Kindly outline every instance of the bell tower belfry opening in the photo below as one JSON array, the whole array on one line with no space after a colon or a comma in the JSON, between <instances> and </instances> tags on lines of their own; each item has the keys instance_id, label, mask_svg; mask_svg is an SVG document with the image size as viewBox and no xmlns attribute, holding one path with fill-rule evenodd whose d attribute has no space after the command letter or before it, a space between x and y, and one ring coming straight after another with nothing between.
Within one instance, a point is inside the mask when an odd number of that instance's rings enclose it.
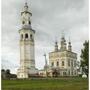
<instances>
[{"instance_id":1,"label":"bell tower belfry opening","mask_svg":"<svg viewBox=\"0 0 90 90\"><path fill-rule=\"evenodd\" d=\"M20 30L19 29L20 38L19 43L20 41L20 66L18 70L17 71L17 78L29 78L30 73L31 74L35 74L36 73L35 64L35 46L34 48L35 44L34 40L35 30L32 29L31 24L31 18L32 14L31 11L30 11L28 6L26 2L23 9L23 11L21 13L21 22L22 26Z\"/></svg>"}]
</instances>

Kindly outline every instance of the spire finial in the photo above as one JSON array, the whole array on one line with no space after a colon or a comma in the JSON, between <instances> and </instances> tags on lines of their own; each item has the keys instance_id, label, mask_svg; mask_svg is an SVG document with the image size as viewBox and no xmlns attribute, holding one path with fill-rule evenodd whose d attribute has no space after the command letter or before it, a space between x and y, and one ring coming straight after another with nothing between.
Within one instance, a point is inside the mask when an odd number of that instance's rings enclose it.
<instances>
[{"instance_id":1,"label":"spire finial","mask_svg":"<svg viewBox=\"0 0 90 90\"><path fill-rule=\"evenodd\" d=\"M55 37L55 43L57 43L57 37Z\"/></svg>"},{"instance_id":2,"label":"spire finial","mask_svg":"<svg viewBox=\"0 0 90 90\"><path fill-rule=\"evenodd\" d=\"M55 45L57 45L57 41L55 41Z\"/></svg>"},{"instance_id":3,"label":"spire finial","mask_svg":"<svg viewBox=\"0 0 90 90\"><path fill-rule=\"evenodd\" d=\"M27 2L27 0L25 0L25 7L28 7Z\"/></svg>"},{"instance_id":4,"label":"spire finial","mask_svg":"<svg viewBox=\"0 0 90 90\"><path fill-rule=\"evenodd\" d=\"M65 37L64 29L63 31L62 29L61 41L66 42Z\"/></svg>"},{"instance_id":5,"label":"spire finial","mask_svg":"<svg viewBox=\"0 0 90 90\"><path fill-rule=\"evenodd\" d=\"M25 4L24 9L26 12L28 9L27 0L25 0Z\"/></svg>"},{"instance_id":6,"label":"spire finial","mask_svg":"<svg viewBox=\"0 0 90 90\"><path fill-rule=\"evenodd\" d=\"M69 42L71 42L70 37L69 35Z\"/></svg>"},{"instance_id":7,"label":"spire finial","mask_svg":"<svg viewBox=\"0 0 90 90\"><path fill-rule=\"evenodd\" d=\"M27 2L25 2L25 6L27 6Z\"/></svg>"},{"instance_id":8,"label":"spire finial","mask_svg":"<svg viewBox=\"0 0 90 90\"><path fill-rule=\"evenodd\" d=\"M55 38L55 51L58 51L58 45L57 38Z\"/></svg>"},{"instance_id":9,"label":"spire finial","mask_svg":"<svg viewBox=\"0 0 90 90\"><path fill-rule=\"evenodd\" d=\"M65 35L64 30L62 30L61 34L62 32L62 37L66 36Z\"/></svg>"},{"instance_id":10,"label":"spire finial","mask_svg":"<svg viewBox=\"0 0 90 90\"><path fill-rule=\"evenodd\" d=\"M69 43L68 41L69 45L71 45L71 40L69 35Z\"/></svg>"},{"instance_id":11,"label":"spire finial","mask_svg":"<svg viewBox=\"0 0 90 90\"><path fill-rule=\"evenodd\" d=\"M69 51L72 51L72 47L71 43L70 36L69 37L68 48Z\"/></svg>"}]
</instances>

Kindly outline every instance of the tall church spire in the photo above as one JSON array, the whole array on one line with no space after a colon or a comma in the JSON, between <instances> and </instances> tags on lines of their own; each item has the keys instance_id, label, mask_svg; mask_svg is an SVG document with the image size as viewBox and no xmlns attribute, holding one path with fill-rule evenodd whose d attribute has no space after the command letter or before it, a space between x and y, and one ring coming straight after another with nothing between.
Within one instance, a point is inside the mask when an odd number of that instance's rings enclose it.
<instances>
[{"instance_id":1,"label":"tall church spire","mask_svg":"<svg viewBox=\"0 0 90 90\"><path fill-rule=\"evenodd\" d=\"M34 75L35 73L35 76L37 72L35 68L35 42L34 38L35 34L35 29L34 31L31 27L31 18L32 14L29 10L29 8L27 4L28 3L25 3L23 12L21 12L21 15L22 27L19 31L20 37L20 66L18 70L17 71L17 78L29 78L29 75L33 74Z\"/></svg>"},{"instance_id":2,"label":"tall church spire","mask_svg":"<svg viewBox=\"0 0 90 90\"><path fill-rule=\"evenodd\" d=\"M24 11L28 11L28 7L27 2L25 2Z\"/></svg>"},{"instance_id":3,"label":"tall church spire","mask_svg":"<svg viewBox=\"0 0 90 90\"><path fill-rule=\"evenodd\" d=\"M62 51L66 50L66 41L64 35L65 34L62 34L61 43L60 51L61 50Z\"/></svg>"},{"instance_id":4,"label":"tall church spire","mask_svg":"<svg viewBox=\"0 0 90 90\"><path fill-rule=\"evenodd\" d=\"M68 47L68 51L72 51L72 47L71 42L69 37Z\"/></svg>"},{"instance_id":5,"label":"tall church spire","mask_svg":"<svg viewBox=\"0 0 90 90\"><path fill-rule=\"evenodd\" d=\"M22 28L27 29L31 29L31 18L32 14L29 10L29 8L27 2L26 2L24 6L24 9L22 13L21 11L21 16L22 24Z\"/></svg>"},{"instance_id":6,"label":"tall church spire","mask_svg":"<svg viewBox=\"0 0 90 90\"><path fill-rule=\"evenodd\" d=\"M55 45L55 51L58 51L58 44L56 40Z\"/></svg>"}]
</instances>

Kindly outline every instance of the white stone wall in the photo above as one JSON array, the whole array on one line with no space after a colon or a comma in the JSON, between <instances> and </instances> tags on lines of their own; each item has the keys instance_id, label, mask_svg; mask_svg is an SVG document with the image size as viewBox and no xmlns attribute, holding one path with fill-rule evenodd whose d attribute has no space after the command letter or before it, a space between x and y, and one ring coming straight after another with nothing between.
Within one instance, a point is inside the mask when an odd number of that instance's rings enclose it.
<instances>
[{"instance_id":1,"label":"white stone wall","mask_svg":"<svg viewBox=\"0 0 90 90\"><path fill-rule=\"evenodd\" d=\"M19 67L18 75L16 75L20 78L28 78L28 74L34 72L35 74L35 55L34 42L34 32L31 30L23 30L23 29L19 31L20 35L20 69ZM28 38L25 38L25 34L28 34ZM33 40L31 40L30 35L32 35ZM23 35L23 39L22 36L21 35ZM32 69L34 70L29 70L31 69ZM26 70L27 68L28 70Z\"/></svg>"},{"instance_id":2,"label":"white stone wall","mask_svg":"<svg viewBox=\"0 0 90 90\"><path fill-rule=\"evenodd\" d=\"M77 60L77 55L74 53L66 51L62 52L55 52L49 53L49 63L52 68L57 68L59 68L63 70L61 71L60 72L63 77L63 71L64 73L66 69L67 71L66 70L67 75L71 76L76 76L77 75L77 71L75 63ZM68 60L70 60L70 67L68 64ZM57 60L59 62L59 66L57 66ZM62 61L64 61L64 66L62 66ZM52 61L54 64L54 66L52 67ZM70 72L70 75L69 74Z\"/></svg>"}]
</instances>

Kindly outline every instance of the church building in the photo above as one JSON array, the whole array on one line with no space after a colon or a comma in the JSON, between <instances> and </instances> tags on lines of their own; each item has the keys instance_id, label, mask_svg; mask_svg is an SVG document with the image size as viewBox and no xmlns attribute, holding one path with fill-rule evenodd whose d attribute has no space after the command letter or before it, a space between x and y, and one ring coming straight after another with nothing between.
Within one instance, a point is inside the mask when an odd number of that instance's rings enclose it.
<instances>
[{"instance_id":1,"label":"church building","mask_svg":"<svg viewBox=\"0 0 90 90\"><path fill-rule=\"evenodd\" d=\"M76 66L77 62L77 54L76 53L72 51L72 46L70 40L68 43L68 47L64 36L62 36L60 44L57 43L59 42L55 42L55 47L54 51L50 52L49 55L49 65L53 73L53 69L54 71L55 69L59 72L59 76L77 76L77 64Z\"/></svg>"},{"instance_id":2,"label":"church building","mask_svg":"<svg viewBox=\"0 0 90 90\"><path fill-rule=\"evenodd\" d=\"M32 13L31 13L27 4L26 2L23 9L23 11L21 13L21 22L22 26L20 30L19 29L20 41L19 39L20 45L20 66L18 70L17 71L17 78L29 78L30 75L34 75L38 74L40 75L44 74L45 76L47 75L52 76L54 71L57 70L60 77L61 76L77 76L77 66L76 68L77 60L77 55L76 53L72 51L72 46L70 41L68 42L68 46L67 48L67 44L64 36L62 36L61 41L59 46L57 41L56 43L55 41L55 47L54 51L50 52L49 55L49 64L48 66L46 65L44 70L40 71L40 70L38 71L35 67L35 38L34 40L35 36L35 30L32 29L31 24L31 19Z\"/></svg>"}]
</instances>

